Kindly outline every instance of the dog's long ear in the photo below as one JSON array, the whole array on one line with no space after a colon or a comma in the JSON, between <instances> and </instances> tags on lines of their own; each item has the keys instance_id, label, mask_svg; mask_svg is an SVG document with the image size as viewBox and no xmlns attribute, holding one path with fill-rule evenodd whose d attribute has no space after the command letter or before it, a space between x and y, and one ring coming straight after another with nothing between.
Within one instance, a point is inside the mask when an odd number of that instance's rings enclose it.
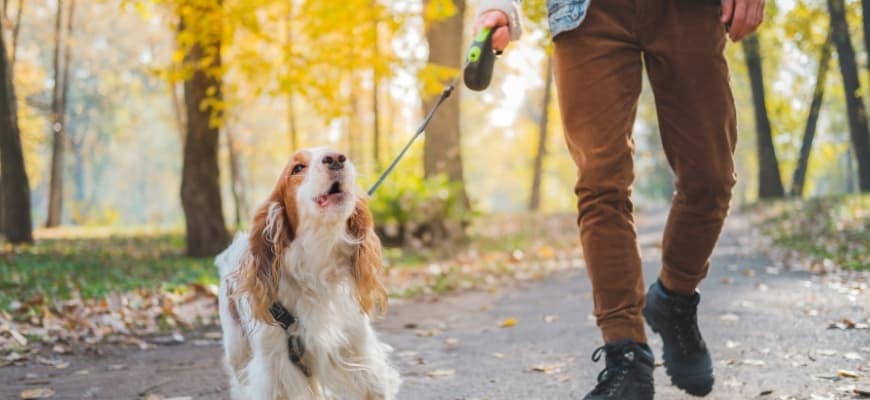
<instances>
[{"instance_id":1,"label":"dog's long ear","mask_svg":"<svg viewBox=\"0 0 870 400\"><path fill-rule=\"evenodd\" d=\"M281 261L285 250L290 244L294 237L295 228L288 217L288 211L284 203L280 188L276 188L275 192L269 198L255 213L249 232L249 255L243 260L240 279L240 292L248 296L254 318L266 322L271 322L272 318L268 309L277 297L278 285L281 278Z\"/></svg>"},{"instance_id":2,"label":"dog's long ear","mask_svg":"<svg viewBox=\"0 0 870 400\"><path fill-rule=\"evenodd\" d=\"M356 297L363 312L370 315L387 311L387 292L380 278L382 270L381 245L380 241L374 230L373 220L365 199L361 198L356 204L354 212L348 222L348 232L360 242L354 257L352 274L355 280Z\"/></svg>"}]
</instances>

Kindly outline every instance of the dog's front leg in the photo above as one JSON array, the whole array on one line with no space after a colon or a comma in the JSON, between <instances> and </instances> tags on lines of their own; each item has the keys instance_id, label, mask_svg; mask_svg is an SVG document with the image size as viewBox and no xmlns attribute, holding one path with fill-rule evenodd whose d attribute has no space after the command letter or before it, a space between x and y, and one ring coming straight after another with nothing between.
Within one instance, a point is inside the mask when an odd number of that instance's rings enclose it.
<instances>
[{"instance_id":1,"label":"dog's front leg","mask_svg":"<svg viewBox=\"0 0 870 400\"><path fill-rule=\"evenodd\" d=\"M367 370L367 375L369 379L369 388L366 395L365 400L394 400L401 384L401 379L397 370L393 367L389 361L389 355L392 351L392 348L378 339L374 331L370 326L366 326L363 334L361 338L363 345L358 347Z\"/></svg>"},{"instance_id":2,"label":"dog's front leg","mask_svg":"<svg viewBox=\"0 0 870 400\"><path fill-rule=\"evenodd\" d=\"M297 367L290 362L286 335L280 327L261 325L254 336L253 345L253 351L254 355L248 367L247 375L249 379L248 392L248 398L252 399L275 400L308 400L317 398L311 389L307 379Z\"/></svg>"}]
</instances>

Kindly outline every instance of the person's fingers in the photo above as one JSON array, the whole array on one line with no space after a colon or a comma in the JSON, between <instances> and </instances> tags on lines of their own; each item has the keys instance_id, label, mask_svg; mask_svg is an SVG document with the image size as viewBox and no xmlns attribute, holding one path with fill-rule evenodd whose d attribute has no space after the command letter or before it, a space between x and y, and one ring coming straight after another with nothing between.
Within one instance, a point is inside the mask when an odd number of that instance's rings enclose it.
<instances>
[{"instance_id":1,"label":"person's fingers","mask_svg":"<svg viewBox=\"0 0 870 400\"><path fill-rule=\"evenodd\" d=\"M734 9L734 0L722 0L721 5L721 15L720 20L723 24L727 23L731 20Z\"/></svg>"},{"instance_id":2,"label":"person's fingers","mask_svg":"<svg viewBox=\"0 0 870 400\"><path fill-rule=\"evenodd\" d=\"M472 35L475 36L481 28L486 27L491 29L495 27L505 26L509 25L508 17L504 12L497 10L490 10L481 15L474 23Z\"/></svg>"},{"instance_id":3,"label":"person's fingers","mask_svg":"<svg viewBox=\"0 0 870 400\"><path fill-rule=\"evenodd\" d=\"M733 41L738 41L745 36L747 29L747 0L735 0L735 6L734 15L731 21L731 28L729 33Z\"/></svg>"},{"instance_id":4,"label":"person's fingers","mask_svg":"<svg viewBox=\"0 0 870 400\"><path fill-rule=\"evenodd\" d=\"M509 23L507 15L504 12L496 10L490 10L485 13L481 16L482 22L482 26L490 28L493 28L501 26L507 26Z\"/></svg>"},{"instance_id":5,"label":"person's fingers","mask_svg":"<svg viewBox=\"0 0 870 400\"><path fill-rule=\"evenodd\" d=\"M505 26L500 26L502 27L497 28L493 34L492 39L493 48L497 51L502 51L506 48L510 41L510 33L509 28Z\"/></svg>"},{"instance_id":6,"label":"person's fingers","mask_svg":"<svg viewBox=\"0 0 870 400\"><path fill-rule=\"evenodd\" d=\"M765 4L765 0L759 0L756 6L756 10L753 31L757 29L762 23L764 19Z\"/></svg>"}]
</instances>

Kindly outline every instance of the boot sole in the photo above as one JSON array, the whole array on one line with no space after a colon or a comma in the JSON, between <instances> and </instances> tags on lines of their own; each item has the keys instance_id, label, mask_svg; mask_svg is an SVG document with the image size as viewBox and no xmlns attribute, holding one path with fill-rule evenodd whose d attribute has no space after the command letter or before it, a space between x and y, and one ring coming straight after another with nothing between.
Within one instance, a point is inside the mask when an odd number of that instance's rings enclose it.
<instances>
[{"instance_id":1,"label":"boot sole","mask_svg":"<svg viewBox=\"0 0 870 400\"><path fill-rule=\"evenodd\" d=\"M708 374L672 374L668 366L668 360L663 357L666 375L670 378L672 384L678 388L693 396L704 397L712 391L715 380L712 373L712 369ZM644 319L652 331L661 337L661 335L649 316L645 308L642 312ZM710 375L709 382L705 378ZM702 379L702 383L697 381Z\"/></svg>"}]
</instances>

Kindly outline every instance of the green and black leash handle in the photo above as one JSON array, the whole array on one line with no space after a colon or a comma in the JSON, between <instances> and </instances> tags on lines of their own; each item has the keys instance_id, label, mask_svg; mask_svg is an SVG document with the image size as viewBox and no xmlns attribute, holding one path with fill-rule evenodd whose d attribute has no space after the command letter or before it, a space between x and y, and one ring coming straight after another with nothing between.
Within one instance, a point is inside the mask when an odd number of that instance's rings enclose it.
<instances>
[{"instance_id":1,"label":"green and black leash handle","mask_svg":"<svg viewBox=\"0 0 870 400\"><path fill-rule=\"evenodd\" d=\"M463 71L464 83L470 89L476 91L485 90L491 82L494 64L497 55L492 49L492 29L484 27L476 35L468 51ZM458 80L458 76L446 86L432 108L427 114L412 137L367 192L370 198L385 179L393 170L417 138L422 135L439 107L452 93Z\"/></svg>"}]
</instances>

